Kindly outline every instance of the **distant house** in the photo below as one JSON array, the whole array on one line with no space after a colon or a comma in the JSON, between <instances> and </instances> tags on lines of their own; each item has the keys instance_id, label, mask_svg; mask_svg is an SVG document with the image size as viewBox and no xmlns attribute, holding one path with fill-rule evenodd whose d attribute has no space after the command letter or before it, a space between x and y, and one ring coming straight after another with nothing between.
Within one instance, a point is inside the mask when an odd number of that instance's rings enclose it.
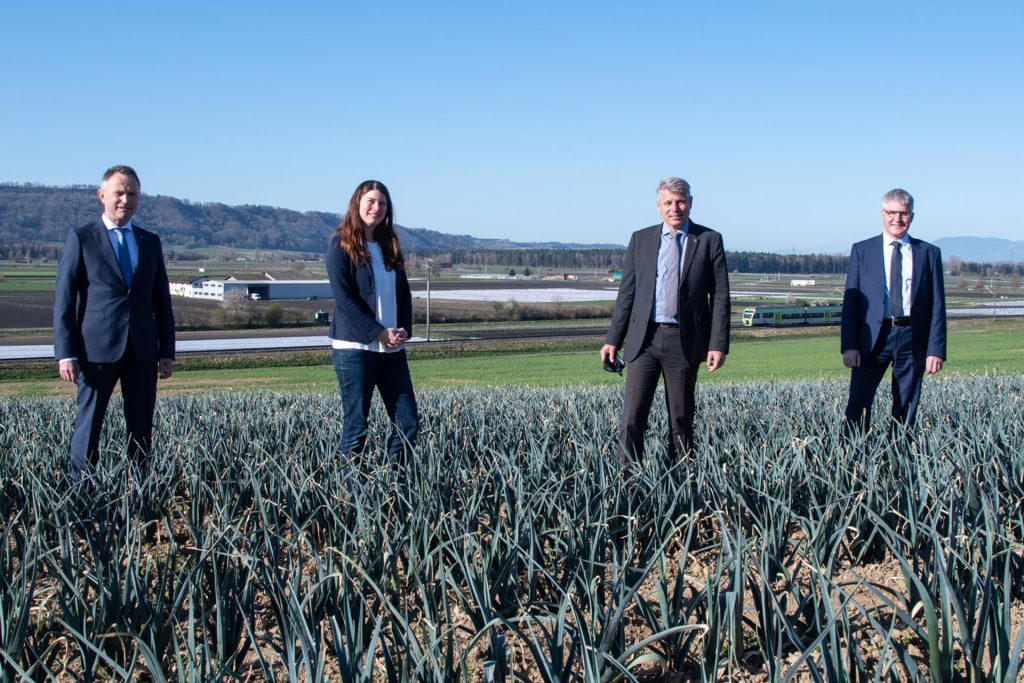
<instances>
[{"instance_id":1,"label":"distant house","mask_svg":"<svg viewBox=\"0 0 1024 683\"><path fill-rule=\"evenodd\" d=\"M171 296L189 296L188 292L191 290L193 281L188 279L177 278L169 279L169 288Z\"/></svg>"},{"instance_id":2,"label":"distant house","mask_svg":"<svg viewBox=\"0 0 1024 683\"><path fill-rule=\"evenodd\" d=\"M807 286L814 286L817 282L813 279L792 279L790 283L792 287L793 286L798 286L802 287Z\"/></svg>"}]
</instances>

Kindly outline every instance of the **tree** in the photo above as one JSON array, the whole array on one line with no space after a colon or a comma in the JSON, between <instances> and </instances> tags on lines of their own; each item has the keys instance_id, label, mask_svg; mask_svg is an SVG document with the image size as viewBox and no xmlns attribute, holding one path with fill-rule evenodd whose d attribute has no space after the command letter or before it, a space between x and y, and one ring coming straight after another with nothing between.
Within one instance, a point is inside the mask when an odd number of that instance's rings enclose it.
<instances>
[{"instance_id":1,"label":"tree","mask_svg":"<svg viewBox=\"0 0 1024 683\"><path fill-rule=\"evenodd\" d=\"M284 311L282 307L279 303L275 302L268 306L265 312L265 319L267 324L272 327L280 325L284 317Z\"/></svg>"},{"instance_id":2,"label":"tree","mask_svg":"<svg viewBox=\"0 0 1024 683\"><path fill-rule=\"evenodd\" d=\"M224 322L228 324L236 324L247 323L251 320L252 304L243 291L238 289L233 289L225 293L221 306L223 313Z\"/></svg>"}]
</instances>

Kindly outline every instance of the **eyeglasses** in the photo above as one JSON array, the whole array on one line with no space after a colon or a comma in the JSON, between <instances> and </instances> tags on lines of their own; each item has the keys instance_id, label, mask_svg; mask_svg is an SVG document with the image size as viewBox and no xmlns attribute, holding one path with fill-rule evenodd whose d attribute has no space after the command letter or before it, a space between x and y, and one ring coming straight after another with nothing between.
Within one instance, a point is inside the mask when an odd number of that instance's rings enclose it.
<instances>
[{"instance_id":1,"label":"eyeglasses","mask_svg":"<svg viewBox=\"0 0 1024 683\"><path fill-rule=\"evenodd\" d=\"M909 218L912 212L906 211L898 211L884 210L883 208L883 213L889 218L899 217L904 218Z\"/></svg>"}]
</instances>

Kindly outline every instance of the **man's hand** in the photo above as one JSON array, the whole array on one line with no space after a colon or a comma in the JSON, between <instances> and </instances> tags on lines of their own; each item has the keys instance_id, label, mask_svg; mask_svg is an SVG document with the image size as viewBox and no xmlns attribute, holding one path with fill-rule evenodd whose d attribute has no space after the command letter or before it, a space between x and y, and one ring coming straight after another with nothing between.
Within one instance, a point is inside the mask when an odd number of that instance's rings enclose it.
<instances>
[{"instance_id":1,"label":"man's hand","mask_svg":"<svg viewBox=\"0 0 1024 683\"><path fill-rule=\"evenodd\" d=\"M720 351L709 351L707 357L707 367L709 372L713 372L724 365L726 354Z\"/></svg>"},{"instance_id":2,"label":"man's hand","mask_svg":"<svg viewBox=\"0 0 1024 683\"><path fill-rule=\"evenodd\" d=\"M843 353L843 362L845 367L852 368L859 368L861 364L861 358L859 350L855 349L851 349Z\"/></svg>"},{"instance_id":3,"label":"man's hand","mask_svg":"<svg viewBox=\"0 0 1024 683\"><path fill-rule=\"evenodd\" d=\"M408 338L408 334L404 328L387 328L378 335L378 341L387 348L398 348L402 346Z\"/></svg>"},{"instance_id":4,"label":"man's hand","mask_svg":"<svg viewBox=\"0 0 1024 683\"><path fill-rule=\"evenodd\" d=\"M617 347L611 344L606 344L601 347L600 354L602 362L614 362L617 352Z\"/></svg>"},{"instance_id":5,"label":"man's hand","mask_svg":"<svg viewBox=\"0 0 1024 683\"><path fill-rule=\"evenodd\" d=\"M935 356L928 356L926 359L925 369L927 374L935 374L941 370L943 365L943 358Z\"/></svg>"},{"instance_id":6,"label":"man's hand","mask_svg":"<svg viewBox=\"0 0 1024 683\"><path fill-rule=\"evenodd\" d=\"M77 382L78 380L80 368L77 360L60 360L58 364L58 373L62 380L73 382Z\"/></svg>"},{"instance_id":7,"label":"man's hand","mask_svg":"<svg viewBox=\"0 0 1024 683\"><path fill-rule=\"evenodd\" d=\"M158 358L158 376L160 380L167 379L172 376L174 365L174 360L169 358Z\"/></svg>"}]
</instances>

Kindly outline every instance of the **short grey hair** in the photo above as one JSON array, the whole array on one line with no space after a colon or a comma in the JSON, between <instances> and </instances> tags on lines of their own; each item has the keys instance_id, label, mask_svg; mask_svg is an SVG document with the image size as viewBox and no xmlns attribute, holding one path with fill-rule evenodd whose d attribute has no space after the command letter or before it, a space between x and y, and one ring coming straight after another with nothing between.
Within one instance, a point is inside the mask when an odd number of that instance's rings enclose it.
<instances>
[{"instance_id":1,"label":"short grey hair","mask_svg":"<svg viewBox=\"0 0 1024 683\"><path fill-rule=\"evenodd\" d=\"M907 207L907 211L913 213L914 207L914 200L911 194L905 190L899 188L895 188L884 194L882 198L883 207L886 202L894 202L905 205Z\"/></svg>"},{"instance_id":2,"label":"short grey hair","mask_svg":"<svg viewBox=\"0 0 1024 683\"><path fill-rule=\"evenodd\" d=\"M682 195L688 199L692 198L690 184L684 179L676 177L667 177L660 180L657 190L659 194L663 189L671 193Z\"/></svg>"}]
</instances>

